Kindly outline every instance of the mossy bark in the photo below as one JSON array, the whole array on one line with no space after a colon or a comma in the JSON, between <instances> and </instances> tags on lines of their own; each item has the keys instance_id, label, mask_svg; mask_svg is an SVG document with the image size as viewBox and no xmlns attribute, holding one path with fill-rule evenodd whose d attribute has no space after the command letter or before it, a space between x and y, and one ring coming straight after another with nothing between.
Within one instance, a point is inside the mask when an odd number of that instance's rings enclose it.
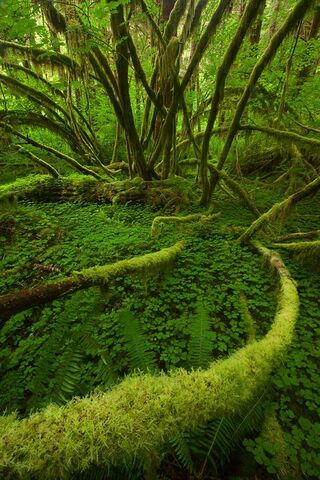
<instances>
[{"instance_id":1,"label":"mossy bark","mask_svg":"<svg viewBox=\"0 0 320 480\"><path fill-rule=\"evenodd\" d=\"M320 177L318 177L308 184L302 189L296 192L285 199L281 202L277 203L266 212L253 222L250 226L239 238L240 242L245 243L251 240L252 237L267 224L271 221L282 216L288 212L297 202L310 195L314 193L320 189Z\"/></svg>"},{"instance_id":2,"label":"mossy bark","mask_svg":"<svg viewBox=\"0 0 320 480\"><path fill-rule=\"evenodd\" d=\"M76 160L68 155L65 154L49 146L36 141L25 135L19 132L3 122L0 122L0 128L7 130L14 135L24 140L29 144L49 152L60 158L64 160L81 173L95 177L97 179L101 179L101 176L92 170L86 167L81 164Z\"/></svg>"},{"instance_id":3,"label":"mossy bark","mask_svg":"<svg viewBox=\"0 0 320 480\"><path fill-rule=\"evenodd\" d=\"M277 242L283 242L295 240L315 239L319 238L320 236L320 230L315 230L317 231L303 232L295 232L281 237L277 239Z\"/></svg>"},{"instance_id":4,"label":"mossy bark","mask_svg":"<svg viewBox=\"0 0 320 480\"><path fill-rule=\"evenodd\" d=\"M311 251L320 252L320 240L315 240L313 241L294 242L290 243L274 243L273 245L277 248L285 249L290 250L294 252L302 252Z\"/></svg>"},{"instance_id":5,"label":"mossy bark","mask_svg":"<svg viewBox=\"0 0 320 480\"><path fill-rule=\"evenodd\" d=\"M202 187L202 191L201 204L207 204L209 197L209 182L207 173L208 171L208 163L209 145L213 127L217 117L219 109L219 106L223 99L226 79L240 49L246 34L265 0L251 0L247 5L238 28L227 50L220 66L218 69L215 90L212 99L210 111L202 144L200 163L200 176Z\"/></svg>"},{"instance_id":6,"label":"mossy bark","mask_svg":"<svg viewBox=\"0 0 320 480\"><path fill-rule=\"evenodd\" d=\"M93 286L102 285L106 286L117 276L137 273L144 274L161 271L173 264L175 260L184 247L183 242L179 242L171 247L165 248L157 252L148 254L127 260L122 260L113 264L93 267L77 272L67 278L28 289L24 289L18 292L13 293L0 296L0 309L1 313L0 324L12 315L33 307L50 301L72 292Z\"/></svg>"},{"instance_id":7,"label":"mossy bark","mask_svg":"<svg viewBox=\"0 0 320 480\"><path fill-rule=\"evenodd\" d=\"M31 152L27 150L20 145L16 145L17 148L20 153L24 154L31 159L32 162L46 170L53 178L59 178L59 172L51 165Z\"/></svg>"},{"instance_id":8,"label":"mossy bark","mask_svg":"<svg viewBox=\"0 0 320 480\"><path fill-rule=\"evenodd\" d=\"M315 0L299 0L291 11L282 25L271 39L268 46L254 67L252 71L248 82L239 101L230 126L225 143L219 157L217 166L218 170L222 169L228 156L231 147L234 139L239 129L240 121L249 99L261 75L271 60L272 60L283 41L296 24L302 19ZM209 197L211 196L219 180L219 176L217 174L212 180L210 187L210 192Z\"/></svg>"}]
</instances>

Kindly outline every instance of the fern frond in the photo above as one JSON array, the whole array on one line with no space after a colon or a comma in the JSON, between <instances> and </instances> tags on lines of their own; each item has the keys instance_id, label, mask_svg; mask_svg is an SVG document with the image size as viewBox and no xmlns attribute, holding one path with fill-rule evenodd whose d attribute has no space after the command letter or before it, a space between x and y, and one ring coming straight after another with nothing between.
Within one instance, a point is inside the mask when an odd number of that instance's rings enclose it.
<instances>
[{"instance_id":1,"label":"fern frond","mask_svg":"<svg viewBox=\"0 0 320 480\"><path fill-rule=\"evenodd\" d=\"M175 454L181 465L190 473L195 473L195 465L193 460L191 451L190 446L190 434L185 433L177 436L172 439L170 443L172 445Z\"/></svg>"},{"instance_id":2,"label":"fern frond","mask_svg":"<svg viewBox=\"0 0 320 480\"><path fill-rule=\"evenodd\" d=\"M240 446L243 440L247 435L251 434L259 429L262 423L264 416L264 393L252 403L248 404L246 409L239 415L224 417L212 421L204 425L200 425L191 432L187 432L182 435L174 438L171 442L175 455L181 466L187 470L190 474L195 474L197 478L204 478L206 471L214 472L218 476L221 470L228 460L232 450Z\"/></svg>"},{"instance_id":3,"label":"fern frond","mask_svg":"<svg viewBox=\"0 0 320 480\"><path fill-rule=\"evenodd\" d=\"M205 309L201 306L198 306L196 313L191 319L191 322L189 328L190 337L188 359L190 367L197 368L206 368L212 360L213 338L214 338L213 333L210 328L211 321L209 316Z\"/></svg>"},{"instance_id":4,"label":"fern frond","mask_svg":"<svg viewBox=\"0 0 320 480\"><path fill-rule=\"evenodd\" d=\"M75 394L76 387L80 380L83 355L78 347L73 343L70 343L67 347L61 357L58 367L58 371L54 381L55 384L54 399L57 403L64 403Z\"/></svg>"},{"instance_id":5,"label":"fern frond","mask_svg":"<svg viewBox=\"0 0 320 480\"><path fill-rule=\"evenodd\" d=\"M155 371L155 361L152 354L146 345L147 341L146 337L143 332L139 323L134 314L129 310L123 310L119 312L119 322L121 326L123 336L125 341L128 357L130 362L129 367L133 370L145 371Z\"/></svg>"}]
</instances>

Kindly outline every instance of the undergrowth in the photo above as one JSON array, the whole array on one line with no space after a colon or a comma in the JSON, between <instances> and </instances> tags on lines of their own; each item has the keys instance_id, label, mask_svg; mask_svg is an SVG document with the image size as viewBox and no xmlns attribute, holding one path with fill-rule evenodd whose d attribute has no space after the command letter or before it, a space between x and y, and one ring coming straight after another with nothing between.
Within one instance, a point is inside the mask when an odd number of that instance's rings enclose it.
<instances>
[{"instance_id":1,"label":"undergrowth","mask_svg":"<svg viewBox=\"0 0 320 480\"><path fill-rule=\"evenodd\" d=\"M117 278L108 290L93 288L13 316L2 329L0 335L0 405L3 412L17 410L22 416L53 401L61 405L75 396L82 396L93 390L109 388L131 371L166 371L181 367L189 369L207 366L211 359L226 356L244 345L247 340L247 320L240 300L245 297L248 311L254 320L258 339L265 334L274 315L276 282L261 267L261 259L246 247L241 247L235 240L236 230L231 225L247 226L253 218L236 200L225 202L222 195L214 207L224 212L218 223L195 226L190 230L168 225L160 237L150 240L149 231L155 212L147 207L98 205L76 203L38 204L27 203L3 206L0 215L0 242L3 269L0 275L0 292L5 293L41 282L59 278L86 267L105 264L158 249L183 237L187 240L187 247L178 260L174 269L155 278ZM271 405L284 432L288 458L295 468L309 478L316 478L320 467L319 422L320 407L318 394L319 376L319 352L316 346L320 331L319 304L319 277L298 262L288 252L282 254L294 278L298 281L301 307L296 336L285 363L277 372L270 387L273 392ZM253 433L261 425L263 408L269 402L267 394L261 405L248 407L241 417L219 420L173 440L159 460L159 465L175 478L180 470L195 472L215 471L216 476L234 450L247 434L246 448L272 477L278 471L277 452L263 436L255 437ZM318 217L305 203L297 208L287 227L288 231L316 229ZM117 467L106 476L106 470L85 473L84 478L138 478L144 468L138 461L124 469ZM259 204L272 203L264 193L259 196ZM278 224L275 235L287 229Z\"/></svg>"}]
</instances>

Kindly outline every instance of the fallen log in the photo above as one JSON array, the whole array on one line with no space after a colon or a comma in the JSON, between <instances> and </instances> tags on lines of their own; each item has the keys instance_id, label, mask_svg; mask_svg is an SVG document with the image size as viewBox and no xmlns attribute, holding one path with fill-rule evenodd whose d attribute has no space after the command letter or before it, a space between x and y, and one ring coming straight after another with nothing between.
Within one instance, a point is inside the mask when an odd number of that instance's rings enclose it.
<instances>
[{"instance_id":1,"label":"fallen log","mask_svg":"<svg viewBox=\"0 0 320 480\"><path fill-rule=\"evenodd\" d=\"M41 305L67 294L90 287L100 285L108 285L111 280L117 276L135 273L149 273L161 271L172 265L176 258L181 252L184 246L183 242L178 242L174 245L156 252L130 259L126 259L112 264L88 268L78 272L74 272L71 276L51 283L47 283L31 288L24 289L17 292L0 296L0 326L1 328L10 316L38 305Z\"/></svg>"},{"instance_id":2,"label":"fallen log","mask_svg":"<svg viewBox=\"0 0 320 480\"><path fill-rule=\"evenodd\" d=\"M113 389L104 393L96 393L81 399L75 399L62 406L50 405L20 421L15 414L0 417L0 472L11 478L21 478L48 479L67 478L94 465L107 466L126 462L134 458L147 462L170 439L208 421L241 412L245 405L261 394L274 369L283 359L287 349L291 342L298 313L299 299L295 284L279 256L256 243L257 249L277 272L280 280L280 290L277 309L272 327L265 337L258 342L254 341L236 352L227 359L213 362L207 370L186 371L181 368L167 375L135 375L127 378Z\"/></svg>"},{"instance_id":3,"label":"fallen log","mask_svg":"<svg viewBox=\"0 0 320 480\"><path fill-rule=\"evenodd\" d=\"M184 216L156 216L153 220L150 232L150 237L153 237L157 235L159 225L163 223L169 223L177 225L187 225L195 223L201 223L210 222L215 220L222 214L218 213L213 214L191 214Z\"/></svg>"},{"instance_id":4,"label":"fallen log","mask_svg":"<svg viewBox=\"0 0 320 480\"><path fill-rule=\"evenodd\" d=\"M314 230L316 231L302 232L295 232L281 237L276 240L276 242L280 242L278 243L295 240L316 239L320 237L320 230Z\"/></svg>"},{"instance_id":5,"label":"fallen log","mask_svg":"<svg viewBox=\"0 0 320 480\"><path fill-rule=\"evenodd\" d=\"M103 180L100 181L90 176L75 174L65 177L60 177L56 179L48 175L33 175L19 179L14 182L0 186L0 201L18 199L24 199L38 201L59 201L78 200L88 202L112 204L110 203L117 203L124 204L128 202L144 202L156 206L160 206L164 207L168 203L181 204L188 203L194 194L188 182L184 179L180 177L176 177L165 180L155 181L145 181L140 178L136 178L129 180L110 182Z\"/></svg>"}]
</instances>

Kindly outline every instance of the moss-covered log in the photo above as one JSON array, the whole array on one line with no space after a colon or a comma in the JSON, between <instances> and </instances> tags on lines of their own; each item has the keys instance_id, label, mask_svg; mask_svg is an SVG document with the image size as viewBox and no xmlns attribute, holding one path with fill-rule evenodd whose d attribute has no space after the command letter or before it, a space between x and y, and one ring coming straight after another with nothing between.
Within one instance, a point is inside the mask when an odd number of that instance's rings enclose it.
<instances>
[{"instance_id":1,"label":"moss-covered log","mask_svg":"<svg viewBox=\"0 0 320 480\"><path fill-rule=\"evenodd\" d=\"M134 273L141 273L158 272L171 265L182 250L184 245L183 242L179 242L171 247L163 249L157 252L148 254L135 258L122 260L113 264L93 267L75 273L69 277L50 283L43 284L33 288L20 290L22 291L0 296L0 311L1 313L0 324L13 314L50 301L72 292L93 286L100 285L108 285L113 278L120 275L126 275Z\"/></svg>"},{"instance_id":2,"label":"moss-covered log","mask_svg":"<svg viewBox=\"0 0 320 480\"><path fill-rule=\"evenodd\" d=\"M316 231L304 232L295 232L281 237L277 239L277 242L283 242L295 240L315 239L319 238L320 236L320 230L314 230Z\"/></svg>"},{"instance_id":3,"label":"moss-covered log","mask_svg":"<svg viewBox=\"0 0 320 480\"><path fill-rule=\"evenodd\" d=\"M315 138L303 136L294 132L287 131L263 126L249 125L241 125L238 130L251 131L258 131L282 140L291 140L292 142L303 143L318 147L320 146L320 140Z\"/></svg>"},{"instance_id":4,"label":"moss-covered log","mask_svg":"<svg viewBox=\"0 0 320 480\"><path fill-rule=\"evenodd\" d=\"M210 222L217 219L220 215L220 213L208 215L200 214L192 214L184 216L159 216L155 217L152 223L150 234L151 237L156 236L158 232L159 225L163 223L170 223L178 225L188 225L197 222L203 223L206 222Z\"/></svg>"},{"instance_id":5,"label":"moss-covered log","mask_svg":"<svg viewBox=\"0 0 320 480\"><path fill-rule=\"evenodd\" d=\"M194 195L187 180L177 177L162 181L154 181L146 182L139 178L135 178L131 180L117 181L110 183L103 180L99 181L93 177L76 174L65 177L59 177L59 179L55 179L48 175L34 175L19 179L14 182L3 185L0 185L0 201L16 199L28 199L38 201L62 201L75 200L99 203L119 203L124 204L128 202L134 203L139 202L144 202L156 207L164 207L169 204L187 204Z\"/></svg>"},{"instance_id":6,"label":"moss-covered log","mask_svg":"<svg viewBox=\"0 0 320 480\"><path fill-rule=\"evenodd\" d=\"M61 407L52 405L19 421L14 415L0 417L0 470L10 478L37 479L69 478L71 473L82 471L93 465L107 465L125 462L133 458L150 459L167 440L210 420L239 412L248 401L261 392L274 368L279 364L292 340L299 302L296 286L280 257L261 246L255 246L276 270L280 279L280 290L277 310L272 328L261 341L252 343L233 354L229 359L215 362L205 371L197 370L189 373L182 369L167 375L152 376L151 374L128 377L111 391L72 401Z\"/></svg>"},{"instance_id":7,"label":"moss-covered log","mask_svg":"<svg viewBox=\"0 0 320 480\"><path fill-rule=\"evenodd\" d=\"M258 219L254 221L246 231L240 236L239 240L243 243L248 242L255 234L269 223L269 222L287 214L296 203L306 197L314 193L320 189L320 177L318 177L308 184L302 189L296 192L288 197L282 201L272 206L268 211L261 215Z\"/></svg>"},{"instance_id":8,"label":"moss-covered log","mask_svg":"<svg viewBox=\"0 0 320 480\"><path fill-rule=\"evenodd\" d=\"M290 250L297 253L307 252L311 254L315 254L320 257L320 240L315 240L313 241L294 242L290 243L275 243L273 244L276 248L287 249L285 250Z\"/></svg>"}]
</instances>

